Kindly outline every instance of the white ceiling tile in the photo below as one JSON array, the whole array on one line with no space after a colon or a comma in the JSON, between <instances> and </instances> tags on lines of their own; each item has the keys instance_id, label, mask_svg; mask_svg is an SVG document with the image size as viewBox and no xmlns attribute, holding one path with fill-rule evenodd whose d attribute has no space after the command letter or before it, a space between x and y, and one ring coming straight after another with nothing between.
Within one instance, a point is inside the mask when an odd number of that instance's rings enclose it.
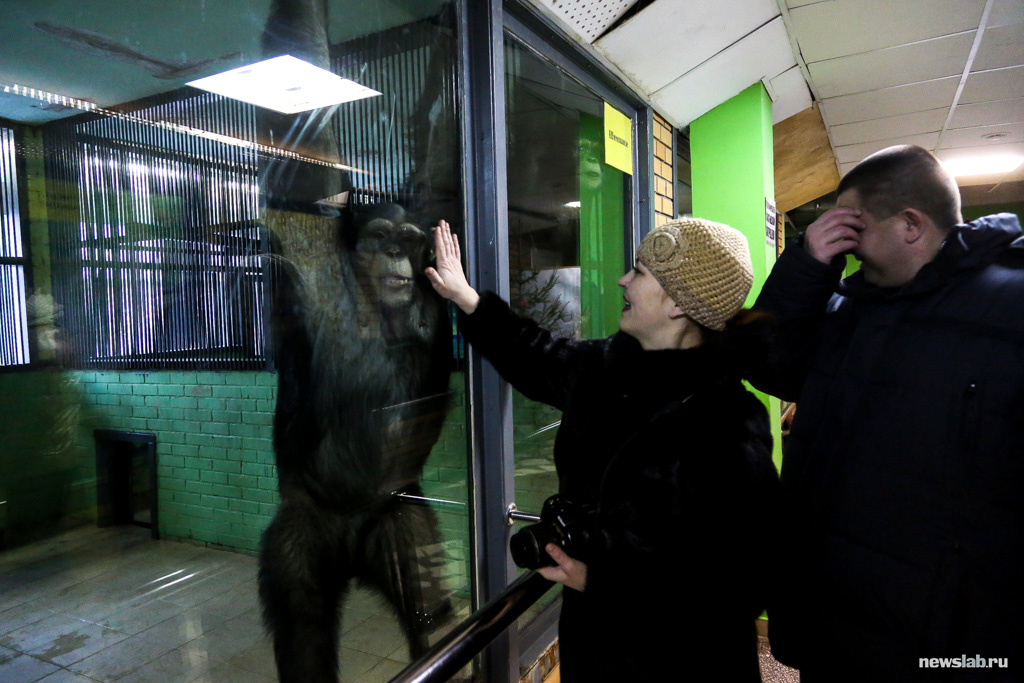
<instances>
[{"instance_id":1,"label":"white ceiling tile","mask_svg":"<svg viewBox=\"0 0 1024 683\"><path fill-rule=\"evenodd\" d=\"M974 127L984 125L1020 122L1024 121L1024 97L1011 99L969 104L959 104L956 108L950 124L951 129Z\"/></svg>"},{"instance_id":2,"label":"white ceiling tile","mask_svg":"<svg viewBox=\"0 0 1024 683\"><path fill-rule=\"evenodd\" d=\"M1024 142L1013 142L1013 143L989 145L980 150L972 147L956 148L936 150L935 154L941 161L947 161L964 158L982 156L1010 154L1017 155L1024 155Z\"/></svg>"},{"instance_id":3,"label":"white ceiling tile","mask_svg":"<svg viewBox=\"0 0 1024 683\"><path fill-rule=\"evenodd\" d=\"M837 166L839 166L840 177L844 176L855 167L858 165L859 161L857 162L853 162L841 163Z\"/></svg>"},{"instance_id":4,"label":"white ceiling tile","mask_svg":"<svg viewBox=\"0 0 1024 683\"><path fill-rule=\"evenodd\" d=\"M534 0L535 3L546 8L568 26L572 28L584 43L591 43L603 34L605 30L630 9L639 0Z\"/></svg>"},{"instance_id":5,"label":"white ceiling tile","mask_svg":"<svg viewBox=\"0 0 1024 683\"><path fill-rule=\"evenodd\" d=\"M961 74L971 47L975 31L923 41L895 47L808 64L813 90L822 99Z\"/></svg>"},{"instance_id":6,"label":"white ceiling tile","mask_svg":"<svg viewBox=\"0 0 1024 683\"><path fill-rule=\"evenodd\" d=\"M830 127L829 132L834 145L838 146L851 145L875 140L941 131L948 113L948 108L941 108L858 122Z\"/></svg>"},{"instance_id":7,"label":"white ceiling tile","mask_svg":"<svg viewBox=\"0 0 1024 683\"><path fill-rule=\"evenodd\" d=\"M836 156L838 163L858 163L866 157L873 153L894 145L903 144L915 144L930 150L934 148L938 141L939 132L920 135L915 135L868 142L852 145L835 147Z\"/></svg>"},{"instance_id":8,"label":"white ceiling tile","mask_svg":"<svg viewBox=\"0 0 1024 683\"><path fill-rule=\"evenodd\" d=\"M676 127L682 127L699 116L765 78L771 79L796 65L786 38L784 23L780 17L708 60L652 95L652 102Z\"/></svg>"},{"instance_id":9,"label":"white ceiling tile","mask_svg":"<svg viewBox=\"0 0 1024 683\"><path fill-rule=\"evenodd\" d=\"M1024 122L1005 124L948 130L942 135L938 147L942 149L977 146L988 146L1024 142ZM1003 136L993 139L989 137L998 135Z\"/></svg>"},{"instance_id":10,"label":"white ceiling tile","mask_svg":"<svg viewBox=\"0 0 1024 683\"><path fill-rule=\"evenodd\" d=\"M972 71L981 71L1024 64L1024 23L1002 26L987 29L984 34L979 49L972 65Z\"/></svg>"},{"instance_id":11,"label":"white ceiling tile","mask_svg":"<svg viewBox=\"0 0 1024 683\"><path fill-rule=\"evenodd\" d=\"M809 5L821 2L830 2L834 0L786 0L786 6L791 9L795 8Z\"/></svg>"},{"instance_id":12,"label":"white ceiling tile","mask_svg":"<svg viewBox=\"0 0 1024 683\"><path fill-rule=\"evenodd\" d=\"M959 104L969 104L988 101L1024 97L1024 66L1013 67L981 72L973 72L968 76L959 100Z\"/></svg>"},{"instance_id":13,"label":"white ceiling tile","mask_svg":"<svg viewBox=\"0 0 1024 683\"><path fill-rule=\"evenodd\" d=\"M1006 25L1018 23L1024 23L1024 3L1019 0L995 0L995 2L989 16L988 26L990 27Z\"/></svg>"},{"instance_id":14,"label":"white ceiling tile","mask_svg":"<svg viewBox=\"0 0 1024 683\"><path fill-rule=\"evenodd\" d=\"M959 76L944 78L821 100L820 105L827 125L833 126L912 112L951 106L960 80Z\"/></svg>"},{"instance_id":15,"label":"white ceiling tile","mask_svg":"<svg viewBox=\"0 0 1024 683\"><path fill-rule=\"evenodd\" d=\"M845 0L835 0L793 9L790 14L792 27L805 61L812 62L876 50L977 29L985 6L985 0ZM850 30L855 26L862 30Z\"/></svg>"},{"instance_id":16,"label":"white ceiling tile","mask_svg":"<svg viewBox=\"0 0 1024 683\"><path fill-rule=\"evenodd\" d=\"M812 106L812 101L810 93L803 76L798 66L795 66L769 81L769 92L773 99L773 125Z\"/></svg>"},{"instance_id":17,"label":"white ceiling tile","mask_svg":"<svg viewBox=\"0 0 1024 683\"><path fill-rule=\"evenodd\" d=\"M775 0L718 0L714 2L694 2L690 0L658 0L594 43L596 48L629 77L649 93L665 86L778 16L780 11ZM785 33L782 38L787 50L791 49Z\"/></svg>"}]
</instances>

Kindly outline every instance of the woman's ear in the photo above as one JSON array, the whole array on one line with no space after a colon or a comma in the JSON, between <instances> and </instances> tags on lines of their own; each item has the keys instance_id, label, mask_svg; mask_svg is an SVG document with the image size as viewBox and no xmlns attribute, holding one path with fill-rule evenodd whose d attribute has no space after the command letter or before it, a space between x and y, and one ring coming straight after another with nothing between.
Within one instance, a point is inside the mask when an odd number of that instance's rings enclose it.
<instances>
[{"instance_id":1,"label":"woman's ear","mask_svg":"<svg viewBox=\"0 0 1024 683\"><path fill-rule=\"evenodd\" d=\"M669 317L674 320L681 318L686 317L686 315L677 303L670 312Z\"/></svg>"}]
</instances>

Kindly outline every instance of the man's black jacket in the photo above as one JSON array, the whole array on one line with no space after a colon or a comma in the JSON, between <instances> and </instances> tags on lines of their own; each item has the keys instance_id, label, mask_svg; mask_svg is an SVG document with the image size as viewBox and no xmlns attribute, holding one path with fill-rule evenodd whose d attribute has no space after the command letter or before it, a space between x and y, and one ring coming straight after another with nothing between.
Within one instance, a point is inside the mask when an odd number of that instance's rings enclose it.
<instances>
[{"instance_id":1,"label":"man's black jacket","mask_svg":"<svg viewBox=\"0 0 1024 683\"><path fill-rule=\"evenodd\" d=\"M782 478L793 537L786 583L769 616L769 631L775 656L808 672L822 672L826 681L859 674L864 681L912 681L923 675L918 658L957 656L1007 657L1020 677L1024 636L1024 241L1016 216L1001 214L953 227L938 255L901 289L882 289L865 283L860 272L839 283L841 264L823 265L798 246L785 250L763 289L755 308L777 315L786 362L752 381L759 389L799 403L783 462ZM1000 680L998 671L989 671L975 680Z\"/></svg>"}]
</instances>

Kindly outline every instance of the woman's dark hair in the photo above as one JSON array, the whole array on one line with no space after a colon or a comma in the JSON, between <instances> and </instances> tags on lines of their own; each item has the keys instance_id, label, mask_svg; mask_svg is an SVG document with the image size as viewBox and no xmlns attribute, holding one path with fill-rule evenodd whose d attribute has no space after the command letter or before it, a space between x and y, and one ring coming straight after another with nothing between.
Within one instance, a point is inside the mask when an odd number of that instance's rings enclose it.
<instances>
[{"instance_id":1,"label":"woman's dark hair","mask_svg":"<svg viewBox=\"0 0 1024 683\"><path fill-rule=\"evenodd\" d=\"M899 145L884 149L866 158L843 177L837 190L838 194L855 188L861 204L878 219L887 218L906 208L914 208L928 215L939 229L946 230L962 221L960 193L954 177L943 168L935 156L921 147L910 145Z\"/></svg>"}]
</instances>

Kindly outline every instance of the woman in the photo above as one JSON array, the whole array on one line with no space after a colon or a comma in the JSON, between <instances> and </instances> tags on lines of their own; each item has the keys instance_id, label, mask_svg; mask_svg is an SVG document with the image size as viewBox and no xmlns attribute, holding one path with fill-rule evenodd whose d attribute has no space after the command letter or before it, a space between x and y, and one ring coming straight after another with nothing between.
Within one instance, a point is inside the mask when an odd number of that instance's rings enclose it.
<instances>
[{"instance_id":1,"label":"woman","mask_svg":"<svg viewBox=\"0 0 1024 683\"><path fill-rule=\"evenodd\" d=\"M425 271L438 293L462 309L462 332L507 381L531 399L548 403L564 412L553 450L563 496L575 502L596 504L596 536L584 562L549 544L546 549L557 565L539 570L546 578L566 585L559 628L562 681L760 681L754 621L764 608L767 581L758 570L770 547L766 536L772 528L779 480L771 460L771 439L766 409L740 382L738 362L755 353L761 324L740 310L753 278L746 238L730 227L698 219L683 219L653 230L640 244L636 266L618 282L625 290L620 332L607 339L584 341L557 338L515 314L493 293L478 294L466 281L457 239L443 220L436 232L437 266Z\"/></svg>"}]
</instances>

